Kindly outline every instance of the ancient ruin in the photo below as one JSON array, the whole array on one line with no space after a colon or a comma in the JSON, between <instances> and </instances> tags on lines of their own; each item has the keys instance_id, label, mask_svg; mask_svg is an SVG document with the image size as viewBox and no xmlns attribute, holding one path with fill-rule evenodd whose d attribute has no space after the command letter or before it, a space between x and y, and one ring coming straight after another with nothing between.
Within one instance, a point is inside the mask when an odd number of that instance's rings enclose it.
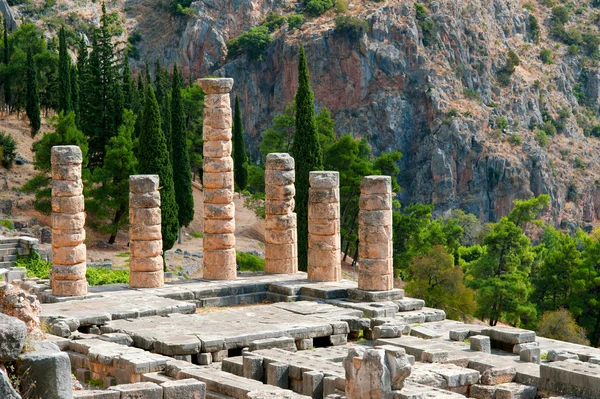
<instances>
[{"instance_id":1,"label":"ancient ruin","mask_svg":"<svg viewBox=\"0 0 600 399\"><path fill-rule=\"evenodd\" d=\"M265 176L266 192L265 206L266 220L266 228L265 239L266 243L265 254L265 272L279 274L294 273L298 272L297 245L296 215L293 211L295 190L294 159L287 153L272 153L267 155Z\"/></svg>"},{"instance_id":2,"label":"ancient ruin","mask_svg":"<svg viewBox=\"0 0 600 399\"><path fill-rule=\"evenodd\" d=\"M203 239L204 257L204 279L227 280L236 279L235 221L235 207L233 202L234 186L232 150L232 114L229 94L233 85L233 79L200 79L199 83L205 93L203 134L204 144L203 154L204 158L204 235Z\"/></svg>"},{"instance_id":3,"label":"ancient ruin","mask_svg":"<svg viewBox=\"0 0 600 399\"><path fill-rule=\"evenodd\" d=\"M324 171L326 172L310 172L309 179L310 186L309 191L308 218L309 231L308 244L308 281L341 281L340 234L340 209L339 172Z\"/></svg>"},{"instance_id":4,"label":"ancient ruin","mask_svg":"<svg viewBox=\"0 0 600 399\"><path fill-rule=\"evenodd\" d=\"M85 221L83 189L83 184L81 178L82 154L80 148L76 146L54 146L51 152L52 176L52 257L53 265L51 274L53 294L59 296L79 296L87 294L86 267L86 246L84 242L86 236L84 227Z\"/></svg>"},{"instance_id":5,"label":"ancient ruin","mask_svg":"<svg viewBox=\"0 0 600 399\"><path fill-rule=\"evenodd\" d=\"M130 222L129 230L130 248L130 287L147 288L159 287L164 284L162 249L160 195L159 190L159 175L136 175L130 177L130 200L129 204Z\"/></svg>"},{"instance_id":6,"label":"ancient ruin","mask_svg":"<svg viewBox=\"0 0 600 399\"><path fill-rule=\"evenodd\" d=\"M358 289L368 291L388 291L393 289L392 228L392 201L391 180L390 176L365 176L360 184L361 193L359 201L359 228L358 232L359 238Z\"/></svg>"}]
</instances>

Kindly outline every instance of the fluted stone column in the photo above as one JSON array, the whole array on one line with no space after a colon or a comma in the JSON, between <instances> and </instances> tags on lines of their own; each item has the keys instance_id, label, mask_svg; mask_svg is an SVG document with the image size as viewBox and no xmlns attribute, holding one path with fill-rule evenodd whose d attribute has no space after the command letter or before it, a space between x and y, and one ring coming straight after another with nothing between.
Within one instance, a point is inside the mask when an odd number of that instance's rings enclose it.
<instances>
[{"instance_id":1,"label":"fluted stone column","mask_svg":"<svg viewBox=\"0 0 600 399\"><path fill-rule=\"evenodd\" d=\"M389 291L393 289L393 267L392 258L393 254L392 241L392 201L391 180L390 176L365 176L360 184L361 193L359 201L359 217L358 280L358 289L368 291Z\"/></svg>"},{"instance_id":2,"label":"fluted stone column","mask_svg":"<svg viewBox=\"0 0 600 399\"><path fill-rule=\"evenodd\" d=\"M330 171L318 172L309 173L309 181L308 228L309 232L308 241L308 281L341 281L340 232L340 205L339 182L339 173Z\"/></svg>"},{"instance_id":3,"label":"fluted stone column","mask_svg":"<svg viewBox=\"0 0 600 399\"><path fill-rule=\"evenodd\" d=\"M161 218L159 183L159 175L132 175L130 179L130 196L129 205L130 225L129 229L130 249L130 286L137 288L155 288L164 285L164 279L162 249Z\"/></svg>"},{"instance_id":4,"label":"fluted stone column","mask_svg":"<svg viewBox=\"0 0 600 399\"><path fill-rule=\"evenodd\" d=\"M51 150L52 180L52 260L53 264L51 273L52 293L58 296L78 296L87 294L86 267L86 246L84 242L86 236L84 228L85 221L83 187L81 178L82 154L79 146L54 146Z\"/></svg>"},{"instance_id":5,"label":"fluted stone column","mask_svg":"<svg viewBox=\"0 0 600 399\"><path fill-rule=\"evenodd\" d=\"M266 273L296 273L298 269L297 248L297 219L294 210L295 181L294 160L288 153L269 153L266 158L266 169L265 173L266 193L265 209L266 217L266 232L265 236L266 242L265 269Z\"/></svg>"},{"instance_id":6,"label":"fluted stone column","mask_svg":"<svg viewBox=\"0 0 600 399\"><path fill-rule=\"evenodd\" d=\"M203 169L204 197L204 233L203 238L204 258L204 278L209 279L224 280L235 279L237 275L236 266L235 235L235 207L233 202L234 188L233 161L231 156L232 150L232 113L230 105L230 92L233 85L233 79L219 78L217 79L200 79L199 84L205 93L203 133L204 145L203 151L204 161Z\"/></svg>"}]
</instances>

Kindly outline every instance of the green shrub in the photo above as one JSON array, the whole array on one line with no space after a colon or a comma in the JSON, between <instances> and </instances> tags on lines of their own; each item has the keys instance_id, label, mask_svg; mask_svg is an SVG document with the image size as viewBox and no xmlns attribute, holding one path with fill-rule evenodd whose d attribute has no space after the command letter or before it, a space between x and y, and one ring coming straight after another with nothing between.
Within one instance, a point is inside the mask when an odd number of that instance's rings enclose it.
<instances>
[{"instance_id":1,"label":"green shrub","mask_svg":"<svg viewBox=\"0 0 600 399\"><path fill-rule=\"evenodd\" d=\"M539 23L535 15L531 14L529 16L529 35L531 39L532 39L534 43L539 43L541 35L541 31Z\"/></svg>"},{"instance_id":2,"label":"green shrub","mask_svg":"<svg viewBox=\"0 0 600 399\"><path fill-rule=\"evenodd\" d=\"M285 24L286 20L287 19L283 16L274 12L270 12L262 23L261 25L265 26L267 27L269 32L273 32L278 29Z\"/></svg>"},{"instance_id":3,"label":"green shrub","mask_svg":"<svg viewBox=\"0 0 600 399\"><path fill-rule=\"evenodd\" d=\"M578 156L576 156L573 163L573 167L577 168L578 169L586 169L587 166L585 162Z\"/></svg>"},{"instance_id":4,"label":"green shrub","mask_svg":"<svg viewBox=\"0 0 600 399\"><path fill-rule=\"evenodd\" d=\"M545 64L550 65L548 64L553 64L553 55L551 50L550 49L542 48L540 51L540 55L541 61Z\"/></svg>"},{"instance_id":5,"label":"green shrub","mask_svg":"<svg viewBox=\"0 0 600 399\"><path fill-rule=\"evenodd\" d=\"M463 91L463 95L467 98L473 100L480 100L481 98L479 92L476 91L476 90L469 88L464 88Z\"/></svg>"},{"instance_id":6,"label":"green shrub","mask_svg":"<svg viewBox=\"0 0 600 399\"><path fill-rule=\"evenodd\" d=\"M203 238L203 233L199 232L191 232L190 235L195 238Z\"/></svg>"},{"instance_id":7,"label":"green shrub","mask_svg":"<svg viewBox=\"0 0 600 399\"><path fill-rule=\"evenodd\" d=\"M304 20L304 16L301 14L294 14L296 15L289 16L287 20L289 28L291 29L295 29L299 27L303 24Z\"/></svg>"},{"instance_id":8,"label":"green shrub","mask_svg":"<svg viewBox=\"0 0 600 399\"><path fill-rule=\"evenodd\" d=\"M565 24L569 19L569 12L567 8L563 6L555 6L557 7L553 7L551 12L552 14L552 21L556 23Z\"/></svg>"},{"instance_id":9,"label":"green shrub","mask_svg":"<svg viewBox=\"0 0 600 399\"><path fill-rule=\"evenodd\" d=\"M600 138L600 124L598 124L593 126L590 132L590 135L597 138Z\"/></svg>"},{"instance_id":10,"label":"green shrub","mask_svg":"<svg viewBox=\"0 0 600 399\"><path fill-rule=\"evenodd\" d=\"M11 220L1 219L0 220L0 226L4 227L5 228L10 230L14 229L14 224Z\"/></svg>"},{"instance_id":11,"label":"green shrub","mask_svg":"<svg viewBox=\"0 0 600 399\"><path fill-rule=\"evenodd\" d=\"M16 141L8 134L0 131L0 164L9 170L12 166L16 157Z\"/></svg>"},{"instance_id":12,"label":"green shrub","mask_svg":"<svg viewBox=\"0 0 600 399\"><path fill-rule=\"evenodd\" d=\"M567 53L570 55L577 55L581 53L581 47L576 45L570 45L567 49Z\"/></svg>"},{"instance_id":13,"label":"green shrub","mask_svg":"<svg viewBox=\"0 0 600 399\"><path fill-rule=\"evenodd\" d=\"M587 55L593 58L597 58L599 55L600 38L595 34L587 32L589 33L583 33L582 37L584 44L585 51Z\"/></svg>"},{"instance_id":14,"label":"green shrub","mask_svg":"<svg viewBox=\"0 0 600 399\"><path fill-rule=\"evenodd\" d=\"M191 16L195 14L195 12L193 9L189 8L193 0L171 0L169 7L169 11L172 15L181 16Z\"/></svg>"},{"instance_id":15,"label":"green shrub","mask_svg":"<svg viewBox=\"0 0 600 399\"><path fill-rule=\"evenodd\" d=\"M340 16L335 18L335 32L346 36L352 40L357 40L368 30L368 25L366 21L362 19L349 16Z\"/></svg>"},{"instance_id":16,"label":"green shrub","mask_svg":"<svg viewBox=\"0 0 600 399\"><path fill-rule=\"evenodd\" d=\"M568 187L566 199L569 202L576 202L578 197L578 191L577 187L574 183L570 183Z\"/></svg>"},{"instance_id":17,"label":"green shrub","mask_svg":"<svg viewBox=\"0 0 600 399\"><path fill-rule=\"evenodd\" d=\"M451 108L447 113L447 117L453 118L458 116L458 110L454 108Z\"/></svg>"},{"instance_id":18,"label":"green shrub","mask_svg":"<svg viewBox=\"0 0 600 399\"><path fill-rule=\"evenodd\" d=\"M516 66L520 65L520 61L518 55L512 50L507 51L507 57L506 62L504 67L497 72L497 76L500 84L505 86L509 84L510 78L515 71L516 70Z\"/></svg>"},{"instance_id":19,"label":"green shrub","mask_svg":"<svg viewBox=\"0 0 600 399\"><path fill-rule=\"evenodd\" d=\"M424 20L428 17L428 13L426 9L423 4L419 3L414 3L416 15L417 20Z\"/></svg>"},{"instance_id":20,"label":"green shrub","mask_svg":"<svg viewBox=\"0 0 600 399\"><path fill-rule=\"evenodd\" d=\"M95 286L113 284L129 284L129 270L116 270L96 268L92 268L88 267L86 271L86 278L90 286Z\"/></svg>"},{"instance_id":21,"label":"green shrub","mask_svg":"<svg viewBox=\"0 0 600 399\"><path fill-rule=\"evenodd\" d=\"M25 268L27 272L27 277L37 277L42 279L46 279L50 278L50 271L52 267L52 263L42 260L39 254L35 251L28 256L19 259L15 262L15 266Z\"/></svg>"},{"instance_id":22,"label":"green shrub","mask_svg":"<svg viewBox=\"0 0 600 399\"><path fill-rule=\"evenodd\" d=\"M513 133L509 138L508 140L510 144L514 146L521 145L522 143L522 139L520 135L516 133Z\"/></svg>"},{"instance_id":23,"label":"green shrub","mask_svg":"<svg viewBox=\"0 0 600 399\"><path fill-rule=\"evenodd\" d=\"M265 267L265 260L259 257L249 253L244 252L236 251L236 258L239 271L249 271L253 272L264 271Z\"/></svg>"},{"instance_id":24,"label":"green shrub","mask_svg":"<svg viewBox=\"0 0 600 399\"><path fill-rule=\"evenodd\" d=\"M546 135L551 137L555 136L557 131L556 127L553 122L555 121L546 121L541 127L541 128L546 134Z\"/></svg>"},{"instance_id":25,"label":"green shrub","mask_svg":"<svg viewBox=\"0 0 600 399\"><path fill-rule=\"evenodd\" d=\"M335 12L338 14L342 14L348 11L347 1L346 0L335 0Z\"/></svg>"},{"instance_id":26,"label":"green shrub","mask_svg":"<svg viewBox=\"0 0 600 399\"><path fill-rule=\"evenodd\" d=\"M417 22L421 29L423 46L427 47L433 45L437 42L438 24L430 17L426 8L420 3L414 3Z\"/></svg>"},{"instance_id":27,"label":"green shrub","mask_svg":"<svg viewBox=\"0 0 600 399\"><path fill-rule=\"evenodd\" d=\"M227 45L228 49L228 57L233 58L241 54L246 54L251 60L260 61L264 56L269 46L273 40L268 30L268 26L257 26L249 29L248 31L244 32L237 38L230 40Z\"/></svg>"},{"instance_id":28,"label":"green shrub","mask_svg":"<svg viewBox=\"0 0 600 399\"><path fill-rule=\"evenodd\" d=\"M548 136L544 130L537 130L535 135L535 139L537 142L541 147L545 147L549 142Z\"/></svg>"},{"instance_id":29,"label":"green shrub","mask_svg":"<svg viewBox=\"0 0 600 399\"><path fill-rule=\"evenodd\" d=\"M523 8L524 8L531 12L532 14L535 10L533 4L530 2L528 2L523 4Z\"/></svg>"},{"instance_id":30,"label":"green shrub","mask_svg":"<svg viewBox=\"0 0 600 399\"><path fill-rule=\"evenodd\" d=\"M322 14L333 7L333 0L304 0L305 8L306 13L314 17L320 16Z\"/></svg>"},{"instance_id":31,"label":"green shrub","mask_svg":"<svg viewBox=\"0 0 600 399\"><path fill-rule=\"evenodd\" d=\"M509 124L507 119L505 117L501 116L496 119L496 127L502 131L509 128Z\"/></svg>"}]
</instances>

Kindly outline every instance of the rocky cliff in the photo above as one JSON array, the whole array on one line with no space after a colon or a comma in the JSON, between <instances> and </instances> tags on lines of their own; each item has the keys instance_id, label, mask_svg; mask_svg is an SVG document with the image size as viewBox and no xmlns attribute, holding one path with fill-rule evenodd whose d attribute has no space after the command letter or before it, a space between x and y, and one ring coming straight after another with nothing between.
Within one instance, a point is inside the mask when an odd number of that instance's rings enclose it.
<instances>
[{"instance_id":1,"label":"rocky cliff","mask_svg":"<svg viewBox=\"0 0 600 399\"><path fill-rule=\"evenodd\" d=\"M234 94L240 95L250 147L256 149L262 133L275 113L281 112L292 99L296 89L296 64L299 45L305 45L317 107L327 106L336 121L336 132L367 138L377 152L395 149L402 152L400 183L404 190L398 195L403 203L418 202L434 203L439 214L458 206L491 222L508 213L513 199L549 193L553 204L547 216L557 223L588 228L600 218L599 139L584 136L584 128L595 125L600 94L600 71L596 63L550 37L551 7L535 1L527 3L516 0L431 0L423 3L435 28L433 39L424 45L424 33L412 1L392 1L349 0L348 14L368 21L368 30L357 40L334 31L334 10L314 19L309 17L300 29L291 30L285 25L273 34L274 40L262 62L252 61L243 56L228 61L226 43L250 27L259 24L270 10L289 15L295 12L298 5L281 0L203 0L192 3L195 17L174 17L167 13L165 0L128 0L123 7L127 30L141 33L140 60L160 58L166 66L176 62L195 77L211 74L235 78ZM584 0L571 6L571 18L566 27L597 32L592 16L594 11ZM542 146L532 126L542 126L550 118L561 123L560 132ZM498 74L507 63L507 50L513 50L521 60L506 86L499 83ZM532 40L530 14L535 15L541 28L539 44ZM539 53L544 46L553 52L554 64L543 64ZM497 126L504 117L509 124Z\"/></svg>"}]
</instances>

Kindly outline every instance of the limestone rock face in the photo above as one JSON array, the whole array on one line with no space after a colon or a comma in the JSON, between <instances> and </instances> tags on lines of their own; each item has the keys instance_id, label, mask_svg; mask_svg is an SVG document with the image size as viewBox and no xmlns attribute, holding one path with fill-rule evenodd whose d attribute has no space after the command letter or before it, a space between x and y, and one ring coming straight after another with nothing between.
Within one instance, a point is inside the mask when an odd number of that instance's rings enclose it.
<instances>
[{"instance_id":1,"label":"limestone rock face","mask_svg":"<svg viewBox=\"0 0 600 399\"><path fill-rule=\"evenodd\" d=\"M0 313L14 317L24 322L27 328L27 332L32 338L39 339L45 338L41 328L39 317L41 310L41 306L39 300L33 295L27 294L21 289L16 287L11 284L0 286Z\"/></svg>"},{"instance_id":2,"label":"limestone rock face","mask_svg":"<svg viewBox=\"0 0 600 399\"><path fill-rule=\"evenodd\" d=\"M266 231L265 235L266 243L265 269L266 273L294 273L298 272L297 253L297 243L296 216L294 212L295 178L295 165L294 160L288 153L269 153L266 158L266 169L265 173L266 195L265 205L266 219ZM278 250L285 247L284 251Z\"/></svg>"},{"instance_id":3,"label":"limestone rock face","mask_svg":"<svg viewBox=\"0 0 600 399\"><path fill-rule=\"evenodd\" d=\"M8 362L16 360L24 346L27 333L27 328L24 322L14 317L8 316L0 312L0 362Z\"/></svg>"}]
</instances>

